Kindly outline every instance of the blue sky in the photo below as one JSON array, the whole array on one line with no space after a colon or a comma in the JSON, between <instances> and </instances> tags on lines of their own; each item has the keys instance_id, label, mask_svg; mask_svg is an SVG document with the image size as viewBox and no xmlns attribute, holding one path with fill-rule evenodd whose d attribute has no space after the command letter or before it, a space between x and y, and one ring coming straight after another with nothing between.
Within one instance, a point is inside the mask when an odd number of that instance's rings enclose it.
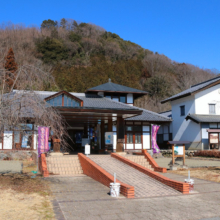
<instances>
[{"instance_id":1,"label":"blue sky","mask_svg":"<svg viewBox=\"0 0 220 220\"><path fill-rule=\"evenodd\" d=\"M1 1L0 23L10 21L14 23L22 23L26 25L35 25L40 26L41 22L46 19L59 20L62 18L71 18L78 21L93 23L117 34L125 40L129 40L138 44L147 49L166 55L171 59L180 62L190 63L203 68L215 68L220 70L220 45L219 41L220 35L220 0L125 0L82 0L84 1L66 0L59 1L37 0L33 1L29 0L12 1Z\"/></svg>"}]
</instances>

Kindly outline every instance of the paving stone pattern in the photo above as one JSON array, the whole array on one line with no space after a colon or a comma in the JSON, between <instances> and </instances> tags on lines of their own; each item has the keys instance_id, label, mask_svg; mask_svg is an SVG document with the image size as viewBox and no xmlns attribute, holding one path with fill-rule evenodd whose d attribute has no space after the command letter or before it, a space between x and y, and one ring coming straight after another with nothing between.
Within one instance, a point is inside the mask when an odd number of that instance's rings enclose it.
<instances>
[{"instance_id":1,"label":"paving stone pattern","mask_svg":"<svg viewBox=\"0 0 220 220\"><path fill-rule=\"evenodd\" d=\"M47 178L51 183L51 189L57 202L54 206L57 220L104 220L111 219L138 220L142 219L149 220L206 220L211 219L215 220L220 219L220 211L219 207L220 195L220 186L217 192L200 193L187 195L154 197L146 198L128 199L124 197L115 198L108 196L109 188L94 180L87 176L75 177L68 177L52 176ZM212 183L214 182L199 180L195 180L196 184L207 185L206 188L212 190ZM173 174L172 173L172 178L179 180L185 177Z\"/></svg>"},{"instance_id":2,"label":"paving stone pattern","mask_svg":"<svg viewBox=\"0 0 220 220\"><path fill-rule=\"evenodd\" d=\"M54 156L46 157L47 165L47 166L49 173L57 174L62 175L69 175L69 176L81 174L83 173L82 168L77 155L72 156L68 156L64 155L66 156Z\"/></svg>"},{"instance_id":3,"label":"paving stone pattern","mask_svg":"<svg viewBox=\"0 0 220 220\"><path fill-rule=\"evenodd\" d=\"M136 156L137 155L121 155L124 157L127 159L128 159L142 166L146 167L146 168L151 170L154 171L154 170L149 163L145 157L145 156L140 155Z\"/></svg>"},{"instance_id":4,"label":"paving stone pattern","mask_svg":"<svg viewBox=\"0 0 220 220\"><path fill-rule=\"evenodd\" d=\"M180 195L181 193L166 185L161 183L141 172L108 155L91 155L90 158L92 160L98 165L100 166L109 173L113 175L116 173L117 177L118 180L129 185L134 186L135 190L135 197L150 197L155 196L176 195Z\"/></svg>"}]
</instances>

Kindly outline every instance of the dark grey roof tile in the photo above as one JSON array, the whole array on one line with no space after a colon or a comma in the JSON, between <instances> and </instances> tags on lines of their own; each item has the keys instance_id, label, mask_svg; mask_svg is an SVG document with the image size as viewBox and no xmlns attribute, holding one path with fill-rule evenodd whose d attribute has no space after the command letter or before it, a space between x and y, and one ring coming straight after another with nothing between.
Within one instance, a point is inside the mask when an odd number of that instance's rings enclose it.
<instances>
[{"instance_id":1,"label":"dark grey roof tile","mask_svg":"<svg viewBox=\"0 0 220 220\"><path fill-rule=\"evenodd\" d=\"M147 92L145 91L140 90L125 86L110 82L107 82L107 83L100 85L97 86L89 89L86 91L100 91L113 92L117 92L134 93L147 94Z\"/></svg>"},{"instance_id":2,"label":"dark grey roof tile","mask_svg":"<svg viewBox=\"0 0 220 220\"><path fill-rule=\"evenodd\" d=\"M192 86L188 89L181 92L170 97L166 99L161 101L161 103L163 103L173 100L180 98L184 96L192 95L190 94L194 92L195 92L207 86L220 80L220 76L203 82Z\"/></svg>"},{"instance_id":3,"label":"dark grey roof tile","mask_svg":"<svg viewBox=\"0 0 220 220\"><path fill-rule=\"evenodd\" d=\"M220 115L208 115L194 114L190 114L186 116L186 120L188 120L189 119L198 123L208 123L212 122L215 123L220 122Z\"/></svg>"}]
</instances>

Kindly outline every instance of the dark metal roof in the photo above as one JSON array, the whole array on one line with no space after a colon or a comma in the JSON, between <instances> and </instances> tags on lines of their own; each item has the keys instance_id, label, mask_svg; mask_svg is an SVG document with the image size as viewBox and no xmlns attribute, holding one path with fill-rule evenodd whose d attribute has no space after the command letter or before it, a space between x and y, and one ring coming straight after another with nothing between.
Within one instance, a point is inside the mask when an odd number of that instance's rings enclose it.
<instances>
[{"instance_id":1,"label":"dark metal roof","mask_svg":"<svg viewBox=\"0 0 220 220\"><path fill-rule=\"evenodd\" d=\"M159 114L167 117L172 118L172 110L168 110L170 111L160 112Z\"/></svg>"},{"instance_id":2,"label":"dark metal roof","mask_svg":"<svg viewBox=\"0 0 220 220\"><path fill-rule=\"evenodd\" d=\"M114 83L113 83L110 81L104 84L100 85L99 85L95 87L88 89L87 92L91 91L95 91L112 92L117 92L132 93L147 94L148 92L136 89L121 85Z\"/></svg>"},{"instance_id":3,"label":"dark metal roof","mask_svg":"<svg viewBox=\"0 0 220 220\"><path fill-rule=\"evenodd\" d=\"M220 122L220 115L206 115L194 114L190 114L186 116L186 120L190 119L191 120L197 123L203 123L201 122L205 123L216 122Z\"/></svg>"},{"instance_id":4,"label":"dark metal roof","mask_svg":"<svg viewBox=\"0 0 220 220\"><path fill-rule=\"evenodd\" d=\"M175 100L183 97L191 95L191 94L200 90L210 85L219 81L220 81L220 76L203 82L192 86L188 89L181 92L170 97L166 99L161 101L161 103L165 103L169 101Z\"/></svg>"}]
</instances>

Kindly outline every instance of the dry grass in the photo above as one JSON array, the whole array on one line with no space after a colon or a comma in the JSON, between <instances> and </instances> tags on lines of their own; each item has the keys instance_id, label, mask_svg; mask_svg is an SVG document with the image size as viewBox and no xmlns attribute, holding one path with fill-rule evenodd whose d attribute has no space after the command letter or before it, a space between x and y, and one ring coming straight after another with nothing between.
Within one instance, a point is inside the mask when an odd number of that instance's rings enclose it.
<instances>
[{"instance_id":1,"label":"dry grass","mask_svg":"<svg viewBox=\"0 0 220 220\"><path fill-rule=\"evenodd\" d=\"M40 177L42 176L36 176L36 178L31 178L32 174L31 175L25 174L6 174L0 176L0 193L1 197L0 202L0 219L11 219L26 220L33 219L55 219L52 206L50 199L51 199L51 193L49 189L49 183L45 180Z\"/></svg>"},{"instance_id":2,"label":"dry grass","mask_svg":"<svg viewBox=\"0 0 220 220\"><path fill-rule=\"evenodd\" d=\"M23 171L22 169L23 173L27 174L31 174L31 171L37 171L37 165L33 163L35 162L28 160L24 160L23 162L22 160L23 166Z\"/></svg>"},{"instance_id":3,"label":"dry grass","mask_svg":"<svg viewBox=\"0 0 220 220\"><path fill-rule=\"evenodd\" d=\"M187 170L185 169L180 169L176 171L168 171L169 173L173 173L181 175L188 176L188 170L190 170L190 177L194 177L195 178L207 180L216 182L220 182L220 167L211 167L207 168L191 168Z\"/></svg>"}]
</instances>

